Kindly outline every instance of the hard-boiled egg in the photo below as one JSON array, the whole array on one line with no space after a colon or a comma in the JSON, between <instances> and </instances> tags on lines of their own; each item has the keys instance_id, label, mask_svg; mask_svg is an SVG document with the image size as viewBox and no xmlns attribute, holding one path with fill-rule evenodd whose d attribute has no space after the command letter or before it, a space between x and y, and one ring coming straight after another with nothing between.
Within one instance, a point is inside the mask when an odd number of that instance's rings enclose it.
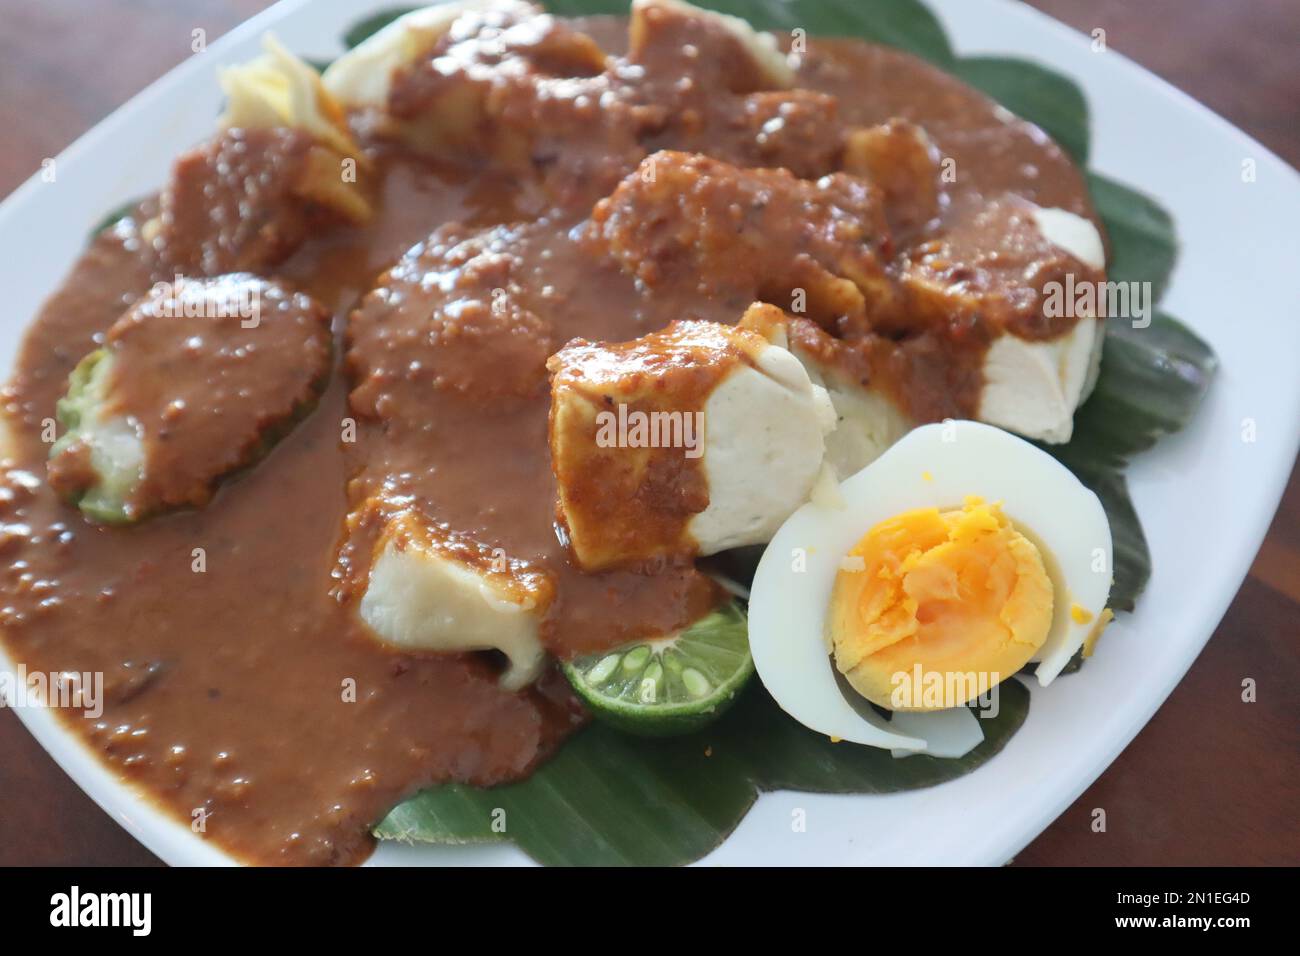
<instances>
[{"instance_id":1,"label":"hard-boiled egg","mask_svg":"<svg viewBox=\"0 0 1300 956\"><path fill-rule=\"evenodd\" d=\"M966 703L1035 660L1038 682L1046 687L1105 621L1112 566L1112 542L1106 515L1098 498L1058 461L1031 444L997 428L970 421L949 421L915 428L869 466L841 483L839 498L815 499L788 518L766 549L752 584L749 639L759 676L779 705L805 726L835 738L902 751L957 756L983 737ZM888 722L867 706L868 701L896 712Z\"/></svg>"}]
</instances>

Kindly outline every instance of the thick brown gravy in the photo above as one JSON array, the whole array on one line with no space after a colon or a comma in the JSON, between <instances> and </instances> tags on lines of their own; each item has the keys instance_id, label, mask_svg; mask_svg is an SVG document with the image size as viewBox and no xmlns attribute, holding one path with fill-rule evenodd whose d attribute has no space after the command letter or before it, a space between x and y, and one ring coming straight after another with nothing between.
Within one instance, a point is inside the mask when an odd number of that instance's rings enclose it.
<instances>
[{"instance_id":1,"label":"thick brown gravy","mask_svg":"<svg viewBox=\"0 0 1300 956\"><path fill-rule=\"evenodd\" d=\"M340 343L348 315L360 303L347 337L352 357L336 372L318 409L254 469L225 485L204 509L165 515L130 528L97 528L47 487L42 431L74 365L159 275L134 219L99 236L31 327L4 399L14 435L0 502L4 605L0 617L9 654L32 670L105 673L107 706L98 720L68 714L68 725L116 770L184 822L206 810L205 837L245 860L262 863L356 863L371 850L370 828L391 806L420 788L450 780L489 785L524 776L584 719L554 673L522 694L500 690L492 662L475 655L421 656L388 651L364 633L347 599L348 551L337 559L347 512L387 484L415 497L439 522L550 571L557 587L544 638L557 656L596 649L688 622L713 598L709 584L687 565L583 575L571 566L554 530L554 488L548 462L546 357L572 338L624 342L684 317L735 322L745 304L678 286L652 293L612 263L594 258L574 228L583 217L549 208L519 177L438 166L388 148L373 148L378 210L371 226L318 231L271 273L332 309ZM957 170L947 217L1004 192L1090 215L1082 177L1055 145L960 83L904 54L851 41L813 41L798 83L838 102L840 121L866 126L901 116L924 127ZM949 385L917 370L918 417L962 410ZM622 48L625 20L578 21L606 50ZM887 362L919 370L932 350L923 337L897 345ZM507 322L451 321L492 309L492 289L508 289ZM709 151L707 142L653 144ZM343 440L353 420L358 440Z\"/></svg>"}]
</instances>

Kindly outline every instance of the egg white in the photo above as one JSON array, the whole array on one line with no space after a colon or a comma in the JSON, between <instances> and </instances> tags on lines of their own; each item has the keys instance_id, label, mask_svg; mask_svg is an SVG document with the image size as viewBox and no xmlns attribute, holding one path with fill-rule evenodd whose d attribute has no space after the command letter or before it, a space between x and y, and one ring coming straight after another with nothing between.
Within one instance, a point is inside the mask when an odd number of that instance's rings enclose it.
<instances>
[{"instance_id":1,"label":"egg white","mask_svg":"<svg viewBox=\"0 0 1300 956\"><path fill-rule=\"evenodd\" d=\"M1001 505L1004 514L1041 550L1054 592L1054 613L1049 633L1036 658L1039 685L1048 686L1083 644L1107 604L1114 564L1109 524L1099 499L1059 462L1035 446L996 427L969 421L949 421L915 428L871 464L840 484L842 507L810 501L784 523L764 552L753 581L749 611L750 645L759 677L780 706L795 719L826 736L902 752L926 752L938 756L960 756L983 739L977 721L966 706L930 713L895 714L893 722L884 721L850 691L842 690L824 638L829 600L841 560L874 525L903 512L925 507L958 508L970 494ZM1072 606L1088 611L1087 623L1075 621Z\"/></svg>"}]
</instances>

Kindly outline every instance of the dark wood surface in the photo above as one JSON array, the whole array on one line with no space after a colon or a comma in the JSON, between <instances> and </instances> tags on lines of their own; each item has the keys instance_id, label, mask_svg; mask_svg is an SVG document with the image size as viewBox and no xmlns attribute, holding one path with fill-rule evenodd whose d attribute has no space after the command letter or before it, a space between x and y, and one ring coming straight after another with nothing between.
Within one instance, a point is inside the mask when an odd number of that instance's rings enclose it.
<instances>
[{"instance_id":1,"label":"dark wood surface","mask_svg":"<svg viewBox=\"0 0 1300 956\"><path fill-rule=\"evenodd\" d=\"M1300 861L1300 669L1296 661L1300 625L1300 480L1294 472L1285 499L1245 584L1204 652L1149 725L1091 788L1016 859L1016 863L1041 865L1294 864ZM86 130L189 54L192 30L203 27L210 41L269 4L256 0L0 0L0 128L5 129L5 149L0 150L0 195L6 195ZM1292 0L1032 0L1034 5L1083 31L1104 27L1110 46L1158 73L1237 124L1294 165L1300 164L1300 90L1295 67L1295 38L1300 35L1300 4ZM0 865L45 864L127 865L159 862L91 802L50 760L10 712L0 710ZM1258 682L1258 702L1241 702L1241 682L1251 676ZM1106 810L1106 833L1092 832L1093 809Z\"/></svg>"}]
</instances>

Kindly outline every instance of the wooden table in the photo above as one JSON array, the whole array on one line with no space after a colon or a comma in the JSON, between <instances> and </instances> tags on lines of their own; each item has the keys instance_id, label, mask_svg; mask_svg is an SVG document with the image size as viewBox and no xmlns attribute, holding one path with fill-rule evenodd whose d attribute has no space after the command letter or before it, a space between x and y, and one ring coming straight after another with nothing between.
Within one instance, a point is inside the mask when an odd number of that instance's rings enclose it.
<instances>
[{"instance_id":1,"label":"wooden table","mask_svg":"<svg viewBox=\"0 0 1300 956\"><path fill-rule=\"evenodd\" d=\"M1286 497L1249 576L1207 648L1157 715L1105 774L1017 859L1018 863L1059 865L1284 864L1300 863L1300 765L1300 678L1296 643L1300 614L1300 482L1293 473ZM0 127L6 131L0 162L0 196L9 193L63 147L190 53L191 31L203 27L209 41L269 4L257 0L0 0ZM1086 32L1102 26L1111 47L1144 64L1220 112L1293 164L1300 164L1294 37L1300 35L1300 5L1291 0L1143 0L1033 0L1034 5ZM159 862L94 805L51 761L11 714L0 710L0 864L153 864ZM1242 704L1239 689L1245 676L1258 680L1258 703ZM1107 832L1091 832L1092 809L1106 809Z\"/></svg>"}]
</instances>

